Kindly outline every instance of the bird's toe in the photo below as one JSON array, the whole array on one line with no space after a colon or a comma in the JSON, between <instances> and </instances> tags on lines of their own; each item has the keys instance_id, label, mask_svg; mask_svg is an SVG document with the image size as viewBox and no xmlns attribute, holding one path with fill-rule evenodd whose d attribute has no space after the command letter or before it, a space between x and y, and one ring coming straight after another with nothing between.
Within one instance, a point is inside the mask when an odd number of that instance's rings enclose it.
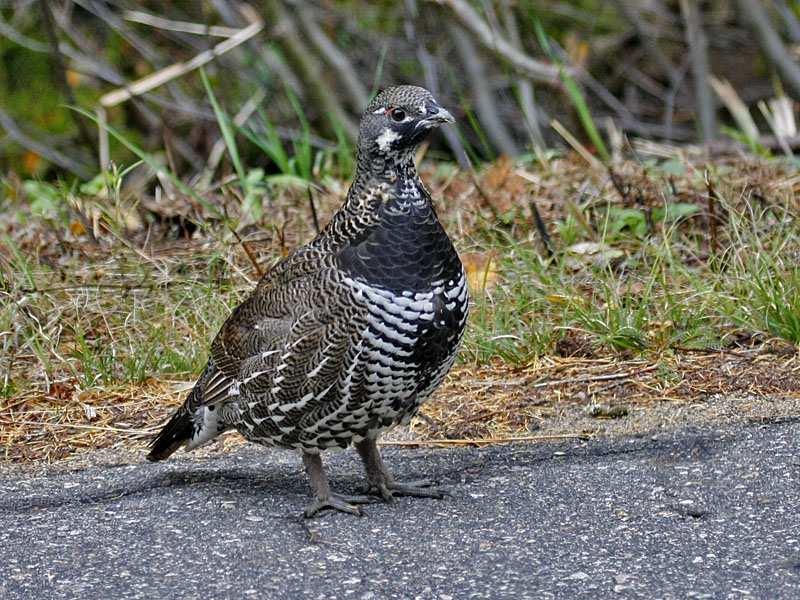
<instances>
[{"instance_id":1,"label":"bird's toe","mask_svg":"<svg viewBox=\"0 0 800 600\"><path fill-rule=\"evenodd\" d=\"M414 480L416 481L404 482L392 481L383 483L378 486L379 493L384 500L390 503L395 503L398 496L409 496L441 499L446 495L450 495L446 491L435 487L437 482L430 480Z\"/></svg>"},{"instance_id":2,"label":"bird's toe","mask_svg":"<svg viewBox=\"0 0 800 600\"><path fill-rule=\"evenodd\" d=\"M363 495L352 496L335 494L332 494L328 497L323 499L319 498L315 498L313 503L307 507L304 513L306 518L311 518L319 511L325 509L332 509L351 514L362 516L363 512L357 505L374 503L379 500L375 496Z\"/></svg>"}]
</instances>

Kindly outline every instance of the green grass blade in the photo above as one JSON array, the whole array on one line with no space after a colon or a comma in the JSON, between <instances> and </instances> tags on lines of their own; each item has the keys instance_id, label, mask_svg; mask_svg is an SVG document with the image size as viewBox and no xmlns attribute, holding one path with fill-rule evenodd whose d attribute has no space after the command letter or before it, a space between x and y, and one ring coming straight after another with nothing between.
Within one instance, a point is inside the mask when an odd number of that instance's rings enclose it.
<instances>
[{"instance_id":1,"label":"green grass blade","mask_svg":"<svg viewBox=\"0 0 800 600\"><path fill-rule=\"evenodd\" d=\"M227 113L221 108L212 89L205 70L201 67L199 71L208 96L212 106L230 158L239 179L239 183L244 193L244 198L242 204L243 213L250 216L255 222L263 218L263 208L260 197L256 193L249 179L242 163L236 142L233 124Z\"/></svg>"},{"instance_id":2,"label":"green grass blade","mask_svg":"<svg viewBox=\"0 0 800 600\"><path fill-rule=\"evenodd\" d=\"M71 106L70 109L84 116L88 119L101 126L114 138L134 154L142 161L169 180L179 190L183 193L191 197L215 216L219 218L227 224L231 221L216 208L177 177L170 171L157 162L146 152L138 146L129 140L120 132L112 126L108 124L101 124L96 115L80 107Z\"/></svg>"},{"instance_id":3,"label":"green grass blade","mask_svg":"<svg viewBox=\"0 0 800 600\"><path fill-rule=\"evenodd\" d=\"M536 35L541 46L552 62L558 66L560 75L564 83L586 133L595 147L600 158L605 162L609 161L610 155L605 144L596 127L585 99L573 77L565 69L563 63L552 49L539 19L537 18L534 23Z\"/></svg>"}]
</instances>

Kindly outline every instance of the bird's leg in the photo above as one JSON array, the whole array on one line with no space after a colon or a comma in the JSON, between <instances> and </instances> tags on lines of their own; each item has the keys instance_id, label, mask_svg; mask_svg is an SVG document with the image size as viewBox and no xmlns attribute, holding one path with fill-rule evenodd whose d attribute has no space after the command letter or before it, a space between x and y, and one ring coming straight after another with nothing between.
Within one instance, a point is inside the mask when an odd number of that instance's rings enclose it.
<instances>
[{"instance_id":1,"label":"bird's leg","mask_svg":"<svg viewBox=\"0 0 800 600\"><path fill-rule=\"evenodd\" d=\"M375 439L366 438L354 444L363 461L368 482L372 487L376 488L384 501L392 503L396 501L396 496L402 495L442 499L446 493L431 488L436 482L428 480L421 480L404 483L396 482L381 458Z\"/></svg>"},{"instance_id":2,"label":"bird's leg","mask_svg":"<svg viewBox=\"0 0 800 600\"><path fill-rule=\"evenodd\" d=\"M332 492L324 472L320 454L314 454L303 452L303 462L315 500L305 511L305 518L311 518L321 509L329 508L361 516L362 512L355 504L374 502L376 499L370 496L344 496Z\"/></svg>"}]
</instances>

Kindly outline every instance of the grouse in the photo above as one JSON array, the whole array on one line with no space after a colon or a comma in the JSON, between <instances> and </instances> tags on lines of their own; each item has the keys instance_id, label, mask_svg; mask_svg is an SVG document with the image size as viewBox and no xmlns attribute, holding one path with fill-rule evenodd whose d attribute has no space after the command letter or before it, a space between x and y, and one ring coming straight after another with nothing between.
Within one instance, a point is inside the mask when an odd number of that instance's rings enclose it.
<instances>
[{"instance_id":1,"label":"grouse","mask_svg":"<svg viewBox=\"0 0 800 600\"><path fill-rule=\"evenodd\" d=\"M442 498L428 480L404 483L395 480L382 460L376 442L381 432L408 421L442 382L457 356L467 320L469 298L465 271L452 244L439 221L430 195L421 182L412 159L415 147L442 123L454 121L450 113L438 104L427 90L414 86L398 86L381 91L369 104L359 126L356 175L342 207L314 240L288 254L262 277L252 294L232 312L213 341L207 366L184 402L153 442L148 460L164 460L183 445L190 451L232 428L254 443L300 450L315 501L304 512L308 518L324 507L361 515L357 504L373 501L373 496L342 496L331 491L322 466L320 451L354 445L363 461L368 482L384 501L393 502L398 495Z\"/></svg>"}]
</instances>

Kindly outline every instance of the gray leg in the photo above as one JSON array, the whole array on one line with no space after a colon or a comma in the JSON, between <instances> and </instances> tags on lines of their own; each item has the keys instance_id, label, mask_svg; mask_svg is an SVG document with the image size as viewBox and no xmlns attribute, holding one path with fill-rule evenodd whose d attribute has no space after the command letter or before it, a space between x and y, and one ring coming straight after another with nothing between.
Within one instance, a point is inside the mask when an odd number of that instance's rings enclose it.
<instances>
[{"instance_id":1,"label":"gray leg","mask_svg":"<svg viewBox=\"0 0 800 600\"><path fill-rule=\"evenodd\" d=\"M402 495L442 499L445 493L429 487L436 483L429 480L414 481L405 483L396 482L382 460L375 439L366 438L355 444L356 448L364 463L367 479L370 485L377 489L383 500L390 503L396 501L395 496Z\"/></svg>"},{"instance_id":2,"label":"gray leg","mask_svg":"<svg viewBox=\"0 0 800 600\"><path fill-rule=\"evenodd\" d=\"M362 512L355 504L375 502L375 498L368 496L344 496L332 492L324 472L320 455L303 452L303 462L315 500L305 511L305 517L310 518L322 509L329 508L361 516Z\"/></svg>"}]
</instances>

